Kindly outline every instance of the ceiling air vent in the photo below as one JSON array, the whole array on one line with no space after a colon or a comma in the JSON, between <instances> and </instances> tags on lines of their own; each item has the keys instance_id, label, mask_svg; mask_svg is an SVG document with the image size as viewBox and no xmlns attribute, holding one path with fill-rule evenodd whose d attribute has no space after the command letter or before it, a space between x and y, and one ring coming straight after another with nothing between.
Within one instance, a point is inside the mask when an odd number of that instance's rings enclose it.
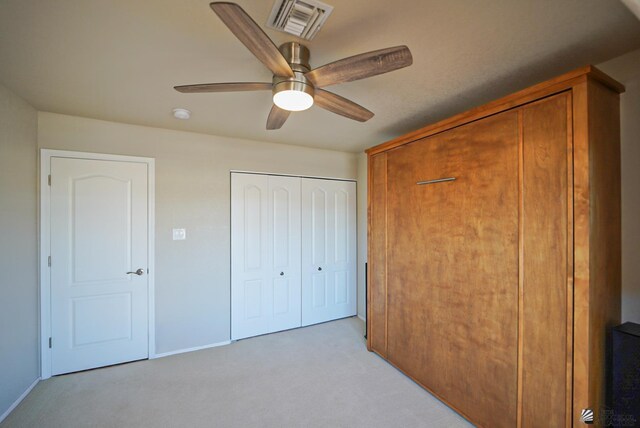
<instances>
[{"instance_id":1,"label":"ceiling air vent","mask_svg":"<svg viewBox=\"0 0 640 428\"><path fill-rule=\"evenodd\" d=\"M313 0L276 0L267 23L268 27L308 40L313 39L333 10L333 7L319 1Z\"/></svg>"}]
</instances>

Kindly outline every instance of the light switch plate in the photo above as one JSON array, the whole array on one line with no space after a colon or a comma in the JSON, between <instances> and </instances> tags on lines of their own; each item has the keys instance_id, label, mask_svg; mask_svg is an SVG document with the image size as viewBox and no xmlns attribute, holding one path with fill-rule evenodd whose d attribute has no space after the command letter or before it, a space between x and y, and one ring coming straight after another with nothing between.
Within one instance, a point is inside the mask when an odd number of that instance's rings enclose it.
<instances>
[{"instance_id":1,"label":"light switch plate","mask_svg":"<svg viewBox=\"0 0 640 428\"><path fill-rule=\"evenodd\" d=\"M173 240L185 240L186 238L186 229L173 229Z\"/></svg>"}]
</instances>

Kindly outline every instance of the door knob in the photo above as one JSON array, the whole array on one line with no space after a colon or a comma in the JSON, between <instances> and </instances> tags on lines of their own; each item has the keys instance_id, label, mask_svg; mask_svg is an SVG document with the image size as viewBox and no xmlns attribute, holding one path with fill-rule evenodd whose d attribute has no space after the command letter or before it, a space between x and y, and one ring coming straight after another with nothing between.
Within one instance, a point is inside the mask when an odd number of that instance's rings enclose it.
<instances>
[{"instance_id":1,"label":"door knob","mask_svg":"<svg viewBox=\"0 0 640 428\"><path fill-rule=\"evenodd\" d=\"M280 276L284 276L284 272L280 272Z\"/></svg>"},{"instance_id":2,"label":"door knob","mask_svg":"<svg viewBox=\"0 0 640 428\"><path fill-rule=\"evenodd\" d=\"M320 267L318 267L318 271L322 271L322 268Z\"/></svg>"},{"instance_id":3,"label":"door knob","mask_svg":"<svg viewBox=\"0 0 640 428\"><path fill-rule=\"evenodd\" d=\"M125 274L135 274L139 276L142 276L144 274L144 270L141 268L138 269L134 272L128 272Z\"/></svg>"}]
</instances>

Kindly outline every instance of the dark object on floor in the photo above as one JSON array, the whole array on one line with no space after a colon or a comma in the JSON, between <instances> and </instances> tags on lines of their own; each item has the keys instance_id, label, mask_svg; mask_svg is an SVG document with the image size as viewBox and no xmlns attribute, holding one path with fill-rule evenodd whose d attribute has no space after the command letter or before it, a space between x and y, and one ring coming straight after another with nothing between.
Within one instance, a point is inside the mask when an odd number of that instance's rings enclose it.
<instances>
[{"instance_id":1,"label":"dark object on floor","mask_svg":"<svg viewBox=\"0 0 640 428\"><path fill-rule=\"evenodd\" d=\"M368 296L368 263L365 262L364 273L365 271L365 299L364 298L365 304L364 314L365 318L365 331L364 338L367 339L368 323L368 313L367 308L368 300L366 296Z\"/></svg>"},{"instance_id":2,"label":"dark object on floor","mask_svg":"<svg viewBox=\"0 0 640 428\"><path fill-rule=\"evenodd\" d=\"M613 351L612 372L612 411L610 424L605 426L623 427L640 425L640 324L628 322L614 328L612 336Z\"/></svg>"}]
</instances>

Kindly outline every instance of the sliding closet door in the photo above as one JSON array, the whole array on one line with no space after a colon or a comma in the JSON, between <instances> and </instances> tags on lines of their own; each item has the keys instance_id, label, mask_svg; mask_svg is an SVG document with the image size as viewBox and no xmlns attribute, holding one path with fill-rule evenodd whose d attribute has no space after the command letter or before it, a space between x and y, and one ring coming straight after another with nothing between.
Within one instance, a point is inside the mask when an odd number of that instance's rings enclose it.
<instances>
[{"instance_id":1,"label":"sliding closet door","mask_svg":"<svg viewBox=\"0 0 640 428\"><path fill-rule=\"evenodd\" d=\"M232 177L231 225L232 235L232 339L239 339L301 326L300 255L300 178L234 173Z\"/></svg>"},{"instance_id":2,"label":"sliding closet door","mask_svg":"<svg viewBox=\"0 0 640 428\"><path fill-rule=\"evenodd\" d=\"M357 310L356 293L356 187L354 182L314 179L302 179L302 325L308 325L355 315Z\"/></svg>"}]
</instances>

